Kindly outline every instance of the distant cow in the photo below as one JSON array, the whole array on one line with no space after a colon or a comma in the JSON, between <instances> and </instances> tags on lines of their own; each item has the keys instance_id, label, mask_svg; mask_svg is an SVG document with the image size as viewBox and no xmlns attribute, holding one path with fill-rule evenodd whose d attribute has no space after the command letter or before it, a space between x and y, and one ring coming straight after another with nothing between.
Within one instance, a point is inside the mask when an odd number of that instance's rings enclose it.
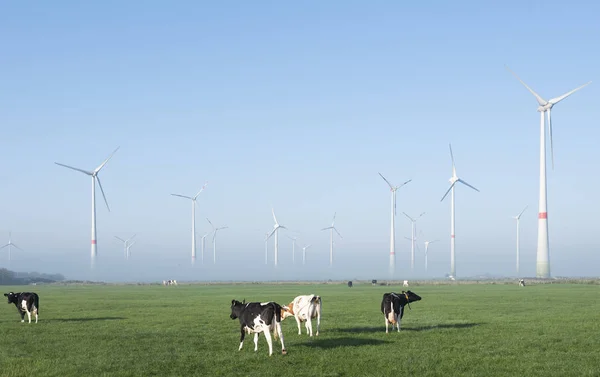
<instances>
[{"instance_id":1,"label":"distant cow","mask_svg":"<svg viewBox=\"0 0 600 377\"><path fill-rule=\"evenodd\" d=\"M301 322L305 322L307 333L311 337L313 336L312 319L317 318L317 326L316 335L319 335L321 312L321 303L322 305L321 297L312 294L310 295L304 295L298 296L288 305L283 307L282 316L282 320L290 316L294 316L296 320L298 328L298 334L301 335Z\"/></svg>"},{"instance_id":2,"label":"distant cow","mask_svg":"<svg viewBox=\"0 0 600 377\"><path fill-rule=\"evenodd\" d=\"M409 285L409 284L408 280L404 280L403 283L403 287L408 287Z\"/></svg>"},{"instance_id":3,"label":"distant cow","mask_svg":"<svg viewBox=\"0 0 600 377\"><path fill-rule=\"evenodd\" d=\"M374 286L377 284L377 280L373 279L371 283L372 283L373 287Z\"/></svg>"},{"instance_id":4,"label":"distant cow","mask_svg":"<svg viewBox=\"0 0 600 377\"><path fill-rule=\"evenodd\" d=\"M29 323L31 323L31 314L33 313L35 316L36 323L38 322L39 306L39 297L36 293L30 292L20 292L16 293L10 292L3 295L8 298L8 304L14 303L18 310L21 317L21 322L24 322L24 317L27 313Z\"/></svg>"},{"instance_id":5,"label":"distant cow","mask_svg":"<svg viewBox=\"0 0 600 377\"><path fill-rule=\"evenodd\" d=\"M519 279L519 286L525 287L523 286L525 286L525 282L524 279Z\"/></svg>"},{"instance_id":6,"label":"distant cow","mask_svg":"<svg viewBox=\"0 0 600 377\"><path fill-rule=\"evenodd\" d=\"M381 311L384 315L386 328L386 333L388 333L388 327L391 322L393 332L394 324L396 324L398 332L400 332L400 326L404 311L404 306L411 303L412 302L421 300L421 297L409 290L410 291L403 291L399 294L393 292L384 294L381 304Z\"/></svg>"},{"instance_id":7,"label":"distant cow","mask_svg":"<svg viewBox=\"0 0 600 377\"><path fill-rule=\"evenodd\" d=\"M163 280L163 285L177 285L177 284L176 280Z\"/></svg>"},{"instance_id":8,"label":"distant cow","mask_svg":"<svg viewBox=\"0 0 600 377\"><path fill-rule=\"evenodd\" d=\"M282 307L278 304L274 302L268 302L264 303L254 302L245 303L245 299L242 303L236 300L232 300L230 318L234 319L238 318L241 326L241 334L239 350L242 349L245 336L246 333L254 333L254 342L255 346L254 350L257 351L258 347L258 343L259 333L264 333L269 349L269 357L273 352L271 333L272 332L275 339L279 336L282 348L282 355L287 353L284 344L283 334L281 328L281 323Z\"/></svg>"},{"instance_id":9,"label":"distant cow","mask_svg":"<svg viewBox=\"0 0 600 377\"><path fill-rule=\"evenodd\" d=\"M347 285L349 286L347 287L352 287L353 285L352 281L348 281Z\"/></svg>"}]
</instances>

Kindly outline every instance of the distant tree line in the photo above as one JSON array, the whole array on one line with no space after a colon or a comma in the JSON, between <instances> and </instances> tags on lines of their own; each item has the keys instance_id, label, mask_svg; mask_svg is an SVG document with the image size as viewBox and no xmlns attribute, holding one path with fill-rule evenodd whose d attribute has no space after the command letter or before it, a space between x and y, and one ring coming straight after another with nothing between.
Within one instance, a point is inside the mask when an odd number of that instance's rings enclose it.
<instances>
[{"instance_id":1,"label":"distant tree line","mask_svg":"<svg viewBox=\"0 0 600 377\"><path fill-rule=\"evenodd\" d=\"M51 283L59 281L64 281L65 277L61 274L49 274L34 272L15 272L4 268L0 268L0 285L27 285L33 283Z\"/></svg>"}]
</instances>

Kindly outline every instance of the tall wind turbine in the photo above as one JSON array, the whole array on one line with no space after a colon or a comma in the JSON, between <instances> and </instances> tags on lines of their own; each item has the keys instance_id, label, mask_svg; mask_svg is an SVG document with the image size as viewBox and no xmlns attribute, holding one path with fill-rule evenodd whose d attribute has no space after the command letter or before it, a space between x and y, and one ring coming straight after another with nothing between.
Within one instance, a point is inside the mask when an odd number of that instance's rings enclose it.
<instances>
[{"instance_id":1,"label":"tall wind turbine","mask_svg":"<svg viewBox=\"0 0 600 377\"><path fill-rule=\"evenodd\" d=\"M173 196L181 197L192 201L192 265L194 265L196 260L196 240L195 221L195 217L196 199L205 188L208 182L206 182L202 187L198 193L193 197L176 194L170 194Z\"/></svg>"},{"instance_id":2,"label":"tall wind turbine","mask_svg":"<svg viewBox=\"0 0 600 377\"><path fill-rule=\"evenodd\" d=\"M22 249L12 242L11 232L9 232L9 239L8 243L1 247L0 246L0 250L6 247L8 247L8 260L10 263L11 259L12 251L12 247L14 247L19 250L23 251L23 249Z\"/></svg>"},{"instance_id":3,"label":"tall wind turbine","mask_svg":"<svg viewBox=\"0 0 600 377\"><path fill-rule=\"evenodd\" d=\"M211 221L207 218L207 220L211 226L213 230L212 234L213 234L212 240L213 246L213 264L216 264L216 235L219 230L227 229L229 227L227 226L219 227L215 228Z\"/></svg>"},{"instance_id":4,"label":"tall wind turbine","mask_svg":"<svg viewBox=\"0 0 600 377\"><path fill-rule=\"evenodd\" d=\"M286 236L291 240L292 240L292 246L293 260L293 264L295 264L295 246L297 238L297 237Z\"/></svg>"},{"instance_id":5,"label":"tall wind turbine","mask_svg":"<svg viewBox=\"0 0 600 377\"><path fill-rule=\"evenodd\" d=\"M398 186L394 186L380 173L378 173L381 177L388 185L392 194L391 197L391 220L390 243L390 264L389 268L391 277L393 277L395 273L395 267L396 263L395 258L395 227L396 205L396 191L401 187L412 181L409 180Z\"/></svg>"},{"instance_id":6,"label":"tall wind turbine","mask_svg":"<svg viewBox=\"0 0 600 377\"><path fill-rule=\"evenodd\" d=\"M310 244L305 246L302 249L302 262L303 266L305 264L306 254L306 250L312 246Z\"/></svg>"},{"instance_id":7,"label":"tall wind turbine","mask_svg":"<svg viewBox=\"0 0 600 377\"><path fill-rule=\"evenodd\" d=\"M550 143L552 166L554 169L553 145L552 134L551 111L553 106L582 88L590 84L591 81L560 96L546 101L522 81L513 71L506 67L536 99L539 105L536 111L540 112L540 174L538 224L537 261L536 270L536 276L540 278L550 278L549 245L548 223L547 212L547 188L546 165L546 145L545 138L546 134L545 119L545 115L547 112L548 131Z\"/></svg>"},{"instance_id":8,"label":"tall wind turbine","mask_svg":"<svg viewBox=\"0 0 600 377\"><path fill-rule=\"evenodd\" d=\"M204 263L204 259L205 243L205 238L211 233L207 233L203 235L201 239L201 260L202 264Z\"/></svg>"},{"instance_id":9,"label":"tall wind turbine","mask_svg":"<svg viewBox=\"0 0 600 377\"><path fill-rule=\"evenodd\" d=\"M417 218L413 218L404 212L403 213L411 222L411 270L414 270L415 252L416 230L416 221L426 213L422 212Z\"/></svg>"},{"instance_id":10,"label":"tall wind turbine","mask_svg":"<svg viewBox=\"0 0 600 377\"><path fill-rule=\"evenodd\" d=\"M520 277L520 229L519 225L521 216L525 211L528 207L527 205L518 215L512 218L516 219L517 227L516 250L516 267L517 277Z\"/></svg>"},{"instance_id":11,"label":"tall wind turbine","mask_svg":"<svg viewBox=\"0 0 600 377\"><path fill-rule=\"evenodd\" d=\"M334 246L333 237L333 230L337 233L340 238L343 238L334 225L336 214L335 212L334 214L331 226L321 229L322 230L330 230L330 267L332 266L333 262L333 244Z\"/></svg>"},{"instance_id":12,"label":"tall wind turbine","mask_svg":"<svg viewBox=\"0 0 600 377\"><path fill-rule=\"evenodd\" d=\"M425 267L426 273L428 270L428 249L430 244L436 242L440 241L439 240L436 240L432 241L426 241L424 242L425 246Z\"/></svg>"},{"instance_id":13,"label":"tall wind turbine","mask_svg":"<svg viewBox=\"0 0 600 377\"><path fill-rule=\"evenodd\" d=\"M452 176L449 181L451 185L442 198L441 201L451 192L451 255L451 270L450 275L454 278L456 278L455 261L455 186L457 182L459 182L479 192L479 190L473 186L469 184L457 176L455 166L451 144L449 144L450 151L452 163Z\"/></svg>"},{"instance_id":14,"label":"tall wind turbine","mask_svg":"<svg viewBox=\"0 0 600 377\"><path fill-rule=\"evenodd\" d=\"M88 171L70 166L55 162L55 164L74 170L78 171L92 177L92 214L91 237L91 267L94 268L97 255L96 221L96 213L95 194L96 180L100 189L106 205L109 212L110 210L98 175L100 171L118 150L121 147L117 147L107 159L93 171Z\"/></svg>"},{"instance_id":15,"label":"tall wind turbine","mask_svg":"<svg viewBox=\"0 0 600 377\"><path fill-rule=\"evenodd\" d=\"M114 237L124 243L124 254L126 259L129 259L128 247L129 243L136 235L135 233L133 236L126 240L123 239L117 236Z\"/></svg>"},{"instance_id":16,"label":"tall wind turbine","mask_svg":"<svg viewBox=\"0 0 600 377\"><path fill-rule=\"evenodd\" d=\"M278 235L279 229L288 229L284 226L279 224L276 218L273 207L272 209L272 213L274 221L274 228L267 238L269 238L274 234L275 234L274 245L275 243L274 250L274 265L277 266L278 264Z\"/></svg>"}]
</instances>

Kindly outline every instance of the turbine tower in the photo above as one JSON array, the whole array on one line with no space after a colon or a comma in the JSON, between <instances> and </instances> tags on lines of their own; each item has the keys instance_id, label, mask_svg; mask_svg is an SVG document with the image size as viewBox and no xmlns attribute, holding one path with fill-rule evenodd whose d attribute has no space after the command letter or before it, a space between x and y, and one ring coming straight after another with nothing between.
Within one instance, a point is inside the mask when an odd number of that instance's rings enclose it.
<instances>
[{"instance_id":1,"label":"turbine tower","mask_svg":"<svg viewBox=\"0 0 600 377\"><path fill-rule=\"evenodd\" d=\"M333 231L334 231L338 234L340 238L343 238L334 225L336 214L335 212L334 214L331 226L321 229L322 230L330 230L330 261L330 268L333 264L333 244L334 246L333 237Z\"/></svg>"},{"instance_id":2,"label":"turbine tower","mask_svg":"<svg viewBox=\"0 0 600 377\"><path fill-rule=\"evenodd\" d=\"M201 260L202 264L204 263L204 259L205 245L205 238L211 233L207 233L203 235L201 239Z\"/></svg>"},{"instance_id":3,"label":"turbine tower","mask_svg":"<svg viewBox=\"0 0 600 377\"><path fill-rule=\"evenodd\" d=\"M305 246L302 249L303 252L302 257L302 262L303 266L305 264L306 250L312 246L310 244Z\"/></svg>"},{"instance_id":4,"label":"turbine tower","mask_svg":"<svg viewBox=\"0 0 600 377\"><path fill-rule=\"evenodd\" d=\"M274 245L275 243L274 250L274 265L277 266L278 264L278 235L279 229L288 229L284 226L279 224L276 218L273 207L272 209L272 213L275 224L274 223L274 228L267 238L268 239L274 234L275 234Z\"/></svg>"},{"instance_id":5,"label":"turbine tower","mask_svg":"<svg viewBox=\"0 0 600 377\"><path fill-rule=\"evenodd\" d=\"M425 246L425 271L428 272L428 249L430 244L436 242L440 241L439 240L435 240L433 241L426 241L424 242Z\"/></svg>"},{"instance_id":6,"label":"turbine tower","mask_svg":"<svg viewBox=\"0 0 600 377\"><path fill-rule=\"evenodd\" d=\"M378 173L381 177L388 185L392 194L391 197L391 220L390 243L390 263L389 268L390 272L390 276L393 277L395 273L396 260L395 259L395 227L396 205L396 191L401 187L412 181L411 179L398 186L394 186L380 173Z\"/></svg>"},{"instance_id":7,"label":"turbine tower","mask_svg":"<svg viewBox=\"0 0 600 377\"><path fill-rule=\"evenodd\" d=\"M422 212L417 218L413 218L404 212L403 213L411 222L411 270L414 270L415 252L416 230L416 221L426 213Z\"/></svg>"},{"instance_id":8,"label":"turbine tower","mask_svg":"<svg viewBox=\"0 0 600 377\"><path fill-rule=\"evenodd\" d=\"M513 71L506 67L536 99L539 105L536 111L540 112L540 165L538 227L537 258L536 269L536 276L539 278L550 278L549 245L548 223L547 210L547 185L546 162L546 132L545 121L547 112L548 134L550 143L552 167L554 168L553 145L552 134L551 111L553 106L582 88L590 84L591 81L560 96L546 101L522 81Z\"/></svg>"},{"instance_id":9,"label":"turbine tower","mask_svg":"<svg viewBox=\"0 0 600 377\"><path fill-rule=\"evenodd\" d=\"M96 180L100 189L106 205L109 212L110 210L98 175L100 171L118 150L121 147L117 147L107 159L93 171L88 171L70 166L55 162L57 165L71 169L85 174L92 177L92 214L91 237L91 267L94 268L96 260L97 254L96 222L96 213L95 194Z\"/></svg>"},{"instance_id":10,"label":"turbine tower","mask_svg":"<svg viewBox=\"0 0 600 377\"><path fill-rule=\"evenodd\" d=\"M295 246L297 238L298 237L293 237L287 236L288 238L292 240L292 246L293 260L293 264L295 264Z\"/></svg>"},{"instance_id":11,"label":"turbine tower","mask_svg":"<svg viewBox=\"0 0 600 377\"><path fill-rule=\"evenodd\" d=\"M520 231L519 227L520 219L521 216L525 211L528 207L527 205L518 215L513 217L516 221L517 228L516 247L516 269L517 277L520 277Z\"/></svg>"},{"instance_id":12,"label":"turbine tower","mask_svg":"<svg viewBox=\"0 0 600 377\"><path fill-rule=\"evenodd\" d=\"M117 236L114 237L124 243L124 254L126 259L128 260L129 258L129 252L128 254L129 246L128 248L129 243L136 235L135 233L133 236L126 240L123 239Z\"/></svg>"},{"instance_id":13,"label":"turbine tower","mask_svg":"<svg viewBox=\"0 0 600 377\"><path fill-rule=\"evenodd\" d=\"M451 156L452 164L452 176L449 181L451 185L442 198L441 201L451 192L451 241L451 270L450 274L452 278L456 278L455 261L455 186L457 182L459 182L479 192L479 190L473 186L469 184L457 176L454 161L452 149L450 143L449 147Z\"/></svg>"},{"instance_id":14,"label":"turbine tower","mask_svg":"<svg viewBox=\"0 0 600 377\"><path fill-rule=\"evenodd\" d=\"M127 259L129 259L130 253L130 251L129 251L131 247L135 244L137 240L135 240L127 246L126 251L127 255Z\"/></svg>"},{"instance_id":15,"label":"turbine tower","mask_svg":"<svg viewBox=\"0 0 600 377\"><path fill-rule=\"evenodd\" d=\"M212 240L213 246L213 264L216 264L216 235L219 230L227 229L229 227L227 226L215 228L211 221L207 218L207 220L211 226L213 230L213 236Z\"/></svg>"},{"instance_id":16,"label":"turbine tower","mask_svg":"<svg viewBox=\"0 0 600 377\"><path fill-rule=\"evenodd\" d=\"M12 252L12 247L14 247L19 250L24 251L20 247L13 243L12 242L11 232L9 232L9 239L8 243L1 247L0 246L0 250L6 247L8 247L8 256L9 266L10 264Z\"/></svg>"},{"instance_id":17,"label":"turbine tower","mask_svg":"<svg viewBox=\"0 0 600 377\"><path fill-rule=\"evenodd\" d=\"M196 242L195 219L195 215L196 199L205 188L208 182L206 182L202 187L198 193L193 197L186 196L178 194L170 194L173 196L181 197L192 201L192 254L191 252L192 258L192 265L194 265L196 260Z\"/></svg>"}]
</instances>

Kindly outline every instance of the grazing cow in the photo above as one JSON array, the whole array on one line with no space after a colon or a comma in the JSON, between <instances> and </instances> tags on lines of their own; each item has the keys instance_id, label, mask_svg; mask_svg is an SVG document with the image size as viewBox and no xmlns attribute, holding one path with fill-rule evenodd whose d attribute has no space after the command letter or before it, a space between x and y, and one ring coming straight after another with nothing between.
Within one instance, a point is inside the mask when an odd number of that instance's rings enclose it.
<instances>
[{"instance_id":1,"label":"grazing cow","mask_svg":"<svg viewBox=\"0 0 600 377\"><path fill-rule=\"evenodd\" d=\"M348 281L347 285L349 286L347 287L352 287L353 285L352 281Z\"/></svg>"},{"instance_id":2,"label":"grazing cow","mask_svg":"<svg viewBox=\"0 0 600 377\"><path fill-rule=\"evenodd\" d=\"M305 295L297 296L289 305L282 308L282 320L290 316L294 316L296 320L298 328L298 334L301 335L301 322L305 321L305 325L307 332L311 338L313 335L312 318L317 318L317 326L316 335L319 335L321 312L321 303L322 305L321 297L312 294L310 295Z\"/></svg>"},{"instance_id":3,"label":"grazing cow","mask_svg":"<svg viewBox=\"0 0 600 377\"><path fill-rule=\"evenodd\" d=\"M377 280L373 279L372 281L372 285L375 286L377 284Z\"/></svg>"},{"instance_id":4,"label":"grazing cow","mask_svg":"<svg viewBox=\"0 0 600 377\"><path fill-rule=\"evenodd\" d=\"M255 346L254 350L257 351L258 347L258 343L259 333L263 332L267 341L269 349L269 357L273 352L271 333L272 332L275 339L279 336L282 348L282 355L287 353L285 348L283 334L281 328L281 321L282 307L278 304L274 302L258 303L260 302L240 302L232 299L230 319L234 319L238 318L241 326L241 334L239 350L241 350L244 342L245 334L254 333L254 342Z\"/></svg>"},{"instance_id":5,"label":"grazing cow","mask_svg":"<svg viewBox=\"0 0 600 377\"><path fill-rule=\"evenodd\" d=\"M408 287L409 285L408 280L404 280L403 283L403 287Z\"/></svg>"},{"instance_id":6,"label":"grazing cow","mask_svg":"<svg viewBox=\"0 0 600 377\"><path fill-rule=\"evenodd\" d=\"M384 315L386 328L386 333L388 333L388 327L391 322L393 332L394 324L396 324L398 332L400 332L400 326L404 311L404 306L408 305L412 302L421 300L421 297L409 290L410 291L403 291L399 294L393 292L384 294L381 305L381 311Z\"/></svg>"},{"instance_id":7,"label":"grazing cow","mask_svg":"<svg viewBox=\"0 0 600 377\"><path fill-rule=\"evenodd\" d=\"M525 282L524 279L519 279L519 286L525 287L523 286L525 286Z\"/></svg>"},{"instance_id":8,"label":"grazing cow","mask_svg":"<svg viewBox=\"0 0 600 377\"><path fill-rule=\"evenodd\" d=\"M8 304L14 303L18 310L23 323L25 314L27 314L29 323L31 323L31 314L34 313L36 323L38 322L39 306L39 297L36 293L30 292L20 292L16 293L10 292L3 295L8 298Z\"/></svg>"}]
</instances>

